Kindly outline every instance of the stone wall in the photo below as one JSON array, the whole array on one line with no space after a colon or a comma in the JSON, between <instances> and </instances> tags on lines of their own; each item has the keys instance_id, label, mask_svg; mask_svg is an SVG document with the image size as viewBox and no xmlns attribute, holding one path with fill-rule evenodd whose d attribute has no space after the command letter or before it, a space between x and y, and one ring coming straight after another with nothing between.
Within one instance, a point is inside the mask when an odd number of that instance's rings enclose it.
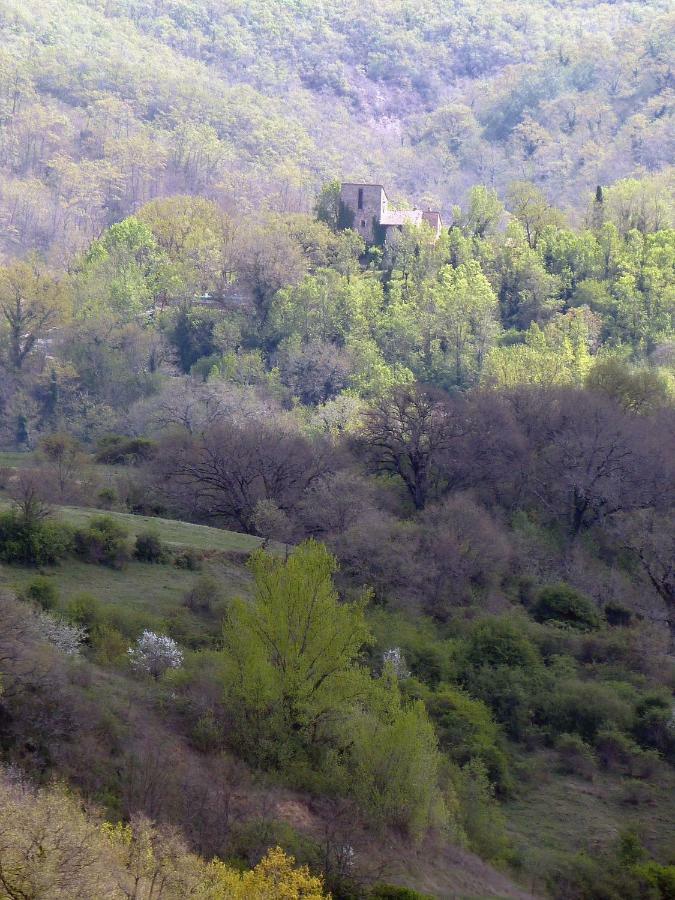
<instances>
[{"instance_id":1,"label":"stone wall","mask_svg":"<svg viewBox=\"0 0 675 900\"><path fill-rule=\"evenodd\" d=\"M350 183L342 185L340 199L346 210L353 214L353 223L351 227L360 234L367 243L373 243L376 238L376 227L387 208L387 199L383 188L379 185ZM359 207L359 194L361 198L361 207Z\"/></svg>"}]
</instances>

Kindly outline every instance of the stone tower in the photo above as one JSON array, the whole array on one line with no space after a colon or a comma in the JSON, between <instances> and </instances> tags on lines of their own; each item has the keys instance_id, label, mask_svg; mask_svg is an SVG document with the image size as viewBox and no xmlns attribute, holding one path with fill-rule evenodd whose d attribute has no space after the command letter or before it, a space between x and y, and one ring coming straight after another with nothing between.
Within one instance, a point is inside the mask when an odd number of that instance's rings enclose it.
<instances>
[{"instance_id":1,"label":"stone tower","mask_svg":"<svg viewBox=\"0 0 675 900\"><path fill-rule=\"evenodd\" d=\"M388 209L388 201L384 188L380 185L361 183L343 183L341 187L340 202L341 226L354 229L368 244L374 243L378 237L377 230Z\"/></svg>"}]
</instances>

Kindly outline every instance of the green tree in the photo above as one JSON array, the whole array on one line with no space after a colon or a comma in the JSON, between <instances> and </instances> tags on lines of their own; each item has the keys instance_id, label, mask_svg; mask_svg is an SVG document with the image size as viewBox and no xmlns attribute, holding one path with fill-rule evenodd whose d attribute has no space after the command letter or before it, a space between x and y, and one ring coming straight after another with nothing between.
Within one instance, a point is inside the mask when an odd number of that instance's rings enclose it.
<instances>
[{"instance_id":1,"label":"green tree","mask_svg":"<svg viewBox=\"0 0 675 900\"><path fill-rule=\"evenodd\" d=\"M82 262L75 280L77 312L81 318L104 316L117 322L129 322L151 309L157 299L166 294L172 277L171 269L150 228L135 217L130 217L108 228L102 237L92 243Z\"/></svg>"},{"instance_id":2,"label":"green tree","mask_svg":"<svg viewBox=\"0 0 675 900\"><path fill-rule=\"evenodd\" d=\"M240 599L233 603L224 632L225 691L227 700L238 712L237 742L260 764L282 764L303 753L320 752L339 720L348 715L355 700L366 695L368 681L357 662L360 649L371 640L364 618L364 601L341 604L333 583L337 562L322 544L311 540L297 547L286 560L260 552L254 554L250 563L254 581L254 596L251 602Z\"/></svg>"},{"instance_id":3,"label":"green tree","mask_svg":"<svg viewBox=\"0 0 675 900\"><path fill-rule=\"evenodd\" d=\"M20 370L41 339L54 327L66 321L70 312L70 296L65 280L54 277L46 272L39 259L35 255L24 262L18 262L0 270L0 323L4 322L7 332L9 364L16 370Z\"/></svg>"},{"instance_id":4,"label":"green tree","mask_svg":"<svg viewBox=\"0 0 675 900\"><path fill-rule=\"evenodd\" d=\"M333 179L323 185L320 192L317 196L314 207L314 212L317 219L329 226L332 230L336 231L341 225L340 195L341 191L341 182L337 179Z\"/></svg>"}]
</instances>

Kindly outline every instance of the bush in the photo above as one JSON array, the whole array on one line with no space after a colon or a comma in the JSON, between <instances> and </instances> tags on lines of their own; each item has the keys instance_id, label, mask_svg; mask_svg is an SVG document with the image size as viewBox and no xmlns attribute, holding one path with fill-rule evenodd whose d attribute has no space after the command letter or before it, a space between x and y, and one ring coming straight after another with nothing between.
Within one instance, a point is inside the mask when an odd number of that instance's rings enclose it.
<instances>
[{"instance_id":1,"label":"bush","mask_svg":"<svg viewBox=\"0 0 675 900\"><path fill-rule=\"evenodd\" d=\"M109 516L100 516L93 519L87 528L76 530L74 540L75 552L87 562L121 568L130 556L127 540L128 531Z\"/></svg>"},{"instance_id":2,"label":"bush","mask_svg":"<svg viewBox=\"0 0 675 900\"><path fill-rule=\"evenodd\" d=\"M615 729L605 728L598 732L594 743L601 766L608 771L625 772L629 770L632 761L636 746L630 738Z\"/></svg>"},{"instance_id":3,"label":"bush","mask_svg":"<svg viewBox=\"0 0 675 900\"><path fill-rule=\"evenodd\" d=\"M118 496L116 490L111 487L105 487L98 492L97 499L97 504L99 508L109 510L114 507L118 500Z\"/></svg>"},{"instance_id":4,"label":"bush","mask_svg":"<svg viewBox=\"0 0 675 900\"><path fill-rule=\"evenodd\" d=\"M157 446L155 442L145 438L116 435L109 435L99 441L96 456L96 461L102 464L113 465L136 465L152 458L156 452Z\"/></svg>"},{"instance_id":5,"label":"bush","mask_svg":"<svg viewBox=\"0 0 675 900\"><path fill-rule=\"evenodd\" d=\"M481 759L487 771L490 781L503 793L509 790L511 782L507 757L500 745L500 732L486 704L471 697L460 689L442 684L438 690L427 698L426 703L429 714L436 727L440 746L457 764L464 765L474 758Z\"/></svg>"},{"instance_id":6,"label":"bush","mask_svg":"<svg viewBox=\"0 0 675 900\"><path fill-rule=\"evenodd\" d=\"M101 623L94 626L90 631L89 640L96 662L103 665L120 665L128 659L128 641L116 627L107 623Z\"/></svg>"},{"instance_id":7,"label":"bush","mask_svg":"<svg viewBox=\"0 0 675 900\"><path fill-rule=\"evenodd\" d=\"M668 693L651 692L642 697L636 705L633 733L638 742L644 747L653 748L661 752L667 760L675 761L675 723L673 719L672 700Z\"/></svg>"},{"instance_id":8,"label":"bush","mask_svg":"<svg viewBox=\"0 0 675 900\"><path fill-rule=\"evenodd\" d=\"M576 733L588 742L593 742L602 729L614 728L621 730L629 727L632 717L632 711L628 702L616 691L612 685L583 680L572 677L563 680L539 699L539 715L543 724L547 725L551 734Z\"/></svg>"},{"instance_id":9,"label":"bush","mask_svg":"<svg viewBox=\"0 0 675 900\"><path fill-rule=\"evenodd\" d=\"M222 747L223 739L223 731L222 727L211 711L207 711L198 719L191 731L191 740L196 749L202 752L212 752Z\"/></svg>"},{"instance_id":10,"label":"bush","mask_svg":"<svg viewBox=\"0 0 675 900\"><path fill-rule=\"evenodd\" d=\"M24 588L23 593L25 599L33 601L38 604L41 608L48 611L54 609L57 605L59 597L59 592L55 584L49 577L43 576L37 576Z\"/></svg>"},{"instance_id":11,"label":"bush","mask_svg":"<svg viewBox=\"0 0 675 900\"><path fill-rule=\"evenodd\" d=\"M84 593L76 595L69 600L65 610L68 620L78 625L85 627L90 630L101 621L102 615L102 605L94 596Z\"/></svg>"},{"instance_id":12,"label":"bush","mask_svg":"<svg viewBox=\"0 0 675 900\"><path fill-rule=\"evenodd\" d=\"M660 900L675 900L675 865L661 865L654 861L650 861L634 866L633 873L643 880L652 887L658 889Z\"/></svg>"},{"instance_id":13,"label":"bush","mask_svg":"<svg viewBox=\"0 0 675 900\"><path fill-rule=\"evenodd\" d=\"M212 577L207 575L203 575L198 578L192 587L187 593L184 598L184 605L193 612L197 613L209 612L212 608L213 602L222 598L222 590L218 581Z\"/></svg>"},{"instance_id":14,"label":"bush","mask_svg":"<svg viewBox=\"0 0 675 900\"><path fill-rule=\"evenodd\" d=\"M378 884L371 888L367 896L371 900L433 900L432 895L423 894L408 888L386 884Z\"/></svg>"},{"instance_id":15,"label":"bush","mask_svg":"<svg viewBox=\"0 0 675 900\"><path fill-rule=\"evenodd\" d=\"M533 611L534 618L541 622L553 620L581 630L590 630L600 627L600 616L590 600L580 593L564 583L544 587L539 593Z\"/></svg>"},{"instance_id":16,"label":"bush","mask_svg":"<svg viewBox=\"0 0 675 900\"><path fill-rule=\"evenodd\" d=\"M559 770L565 774L576 774L588 779L592 778L596 765L593 750L582 738L575 734L561 734L556 742L556 749L559 755Z\"/></svg>"},{"instance_id":17,"label":"bush","mask_svg":"<svg viewBox=\"0 0 675 900\"><path fill-rule=\"evenodd\" d=\"M166 552L158 533L154 531L148 530L137 535L135 543L134 555L136 559L143 562L156 563L162 562L166 557Z\"/></svg>"},{"instance_id":18,"label":"bush","mask_svg":"<svg viewBox=\"0 0 675 900\"><path fill-rule=\"evenodd\" d=\"M609 601L604 608L604 613L606 620L611 627L628 627L632 624L633 618L632 612L621 604L615 601Z\"/></svg>"},{"instance_id":19,"label":"bush","mask_svg":"<svg viewBox=\"0 0 675 900\"><path fill-rule=\"evenodd\" d=\"M194 571L198 570L201 566L201 558L199 553L192 548L186 548L174 557L174 565L179 568Z\"/></svg>"},{"instance_id":20,"label":"bush","mask_svg":"<svg viewBox=\"0 0 675 900\"><path fill-rule=\"evenodd\" d=\"M517 624L507 619L492 618L483 620L476 625L469 637L466 652L466 662L472 667L477 669L487 666L495 667L500 666L533 669L539 666L540 658L536 648Z\"/></svg>"},{"instance_id":21,"label":"bush","mask_svg":"<svg viewBox=\"0 0 675 900\"><path fill-rule=\"evenodd\" d=\"M44 519L28 519L16 510L0 514L0 562L37 566L54 564L71 552L73 537L71 529L62 523Z\"/></svg>"}]
</instances>

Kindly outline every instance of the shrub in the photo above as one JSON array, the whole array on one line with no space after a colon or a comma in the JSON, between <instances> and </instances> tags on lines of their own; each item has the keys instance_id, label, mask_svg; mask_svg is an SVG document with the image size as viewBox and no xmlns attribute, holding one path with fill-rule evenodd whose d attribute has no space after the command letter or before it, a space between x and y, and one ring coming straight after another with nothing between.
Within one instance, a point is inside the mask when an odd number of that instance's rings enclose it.
<instances>
[{"instance_id":1,"label":"shrub","mask_svg":"<svg viewBox=\"0 0 675 900\"><path fill-rule=\"evenodd\" d=\"M437 787L441 760L433 727L427 716L423 702L397 708L391 704L384 720L363 710L355 710L348 723L348 731L351 741L346 762L349 775L349 790L369 818L377 824L396 827L418 837L429 827L444 822L447 813Z\"/></svg>"},{"instance_id":2,"label":"shrub","mask_svg":"<svg viewBox=\"0 0 675 900\"><path fill-rule=\"evenodd\" d=\"M583 630L590 630L600 627L600 616L590 600L580 593L564 583L544 587L539 593L533 611L534 618L541 622L552 620Z\"/></svg>"},{"instance_id":3,"label":"shrub","mask_svg":"<svg viewBox=\"0 0 675 900\"><path fill-rule=\"evenodd\" d=\"M426 703L429 714L436 727L441 748L459 765L464 765L474 758L482 760L491 782L503 792L509 789L510 783L509 768L506 755L499 744L500 737L499 730L486 704L471 697L460 689L442 684L438 690L428 697Z\"/></svg>"},{"instance_id":4,"label":"shrub","mask_svg":"<svg viewBox=\"0 0 675 900\"><path fill-rule=\"evenodd\" d=\"M555 745L559 755L559 770L565 774L578 774L585 778L592 778L595 767L595 759L592 748L576 734L561 734L557 740Z\"/></svg>"},{"instance_id":5,"label":"shrub","mask_svg":"<svg viewBox=\"0 0 675 900\"><path fill-rule=\"evenodd\" d=\"M129 437L118 435L109 435L99 441L96 461L102 464L115 465L136 465L153 457L157 448L156 443L150 439L137 437Z\"/></svg>"},{"instance_id":6,"label":"shrub","mask_svg":"<svg viewBox=\"0 0 675 900\"><path fill-rule=\"evenodd\" d=\"M199 569L201 565L201 558L198 552L192 548L186 548L174 557L174 565L179 568L191 571L195 571Z\"/></svg>"},{"instance_id":7,"label":"shrub","mask_svg":"<svg viewBox=\"0 0 675 900\"><path fill-rule=\"evenodd\" d=\"M673 717L672 701L668 693L651 692L641 698L636 706L633 733L637 740L642 746L659 750L668 760L675 760L675 721Z\"/></svg>"},{"instance_id":8,"label":"shrub","mask_svg":"<svg viewBox=\"0 0 675 900\"><path fill-rule=\"evenodd\" d=\"M59 651L67 655L74 656L78 655L82 644L86 636L83 630L77 626L69 624L58 617L42 610L36 613L35 622L38 633L41 639L51 644Z\"/></svg>"},{"instance_id":9,"label":"shrub","mask_svg":"<svg viewBox=\"0 0 675 900\"><path fill-rule=\"evenodd\" d=\"M372 887L367 896L371 900L432 900L432 895L423 894L408 888L386 884L379 884Z\"/></svg>"},{"instance_id":10,"label":"shrub","mask_svg":"<svg viewBox=\"0 0 675 900\"><path fill-rule=\"evenodd\" d=\"M588 742L592 742L602 729L615 728L620 730L629 726L632 716L632 711L628 702L623 699L611 685L571 678L566 678L539 699L539 713L544 724L548 726L551 734L576 733Z\"/></svg>"},{"instance_id":11,"label":"shrub","mask_svg":"<svg viewBox=\"0 0 675 900\"><path fill-rule=\"evenodd\" d=\"M222 746L223 738L223 729L211 711L207 711L198 719L193 728L191 734L191 739L194 746L202 752L210 752L218 749Z\"/></svg>"},{"instance_id":12,"label":"shrub","mask_svg":"<svg viewBox=\"0 0 675 900\"><path fill-rule=\"evenodd\" d=\"M68 555L72 548L72 531L62 523L44 519L29 519L16 510L0 514L0 562L37 566L53 564Z\"/></svg>"},{"instance_id":13,"label":"shrub","mask_svg":"<svg viewBox=\"0 0 675 900\"><path fill-rule=\"evenodd\" d=\"M106 623L99 623L91 629L89 637L90 644L94 652L95 658L98 663L104 665L117 665L128 659L128 641L116 626Z\"/></svg>"},{"instance_id":14,"label":"shrub","mask_svg":"<svg viewBox=\"0 0 675 900\"><path fill-rule=\"evenodd\" d=\"M184 598L184 605L193 612L209 612L212 608L213 602L222 598L222 590L218 581L209 575L204 575L197 578L192 587L186 594Z\"/></svg>"},{"instance_id":15,"label":"shrub","mask_svg":"<svg viewBox=\"0 0 675 900\"><path fill-rule=\"evenodd\" d=\"M624 734L612 728L604 728L598 732L594 742L599 761L603 768L610 771L627 771L630 765L635 746L633 742Z\"/></svg>"},{"instance_id":16,"label":"shrub","mask_svg":"<svg viewBox=\"0 0 675 900\"><path fill-rule=\"evenodd\" d=\"M615 601L609 601L604 608L604 615L609 625L613 627L627 627L631 625L633 618L632 612L621 604Z\"/></svg>"},{"instance_id":17,"label":"shrub","mask_svg":"<svg viewBox=\"0 0 675 900\"><path fill-rule=\"evenodd\" d=\"M483 620L476 625L469 637L466 652L466 662L473 668L505 666L528 669L535 669L540 663L539 655L535 647L517 624L507 619L492 618Z\"/></svg>"},{"instance_id":18,"label":"shrub","mask_svg":"<svg viewBox=\"0 0 675 900\"><path fill-rule=\"evenodd\" d=\"M57 605L59 597L59 592L55 584L49 577L43 576L36 576L24 589L23 594L26 599L33 601L46 611L54 609Z\"/></svg>"},{"instance_id":19,"label":"shrub","mask_svg":"<svg viewBox=\"0 0 675 900\"><path fill-rule=\"evenodd\" d=\"M94 626L101 621L102 613L102 607L100 602L94 596L84 593L80 593L71 598L66 607L66 615L69 620L75 624L85 627L91 631Z\"/></svg>"},{"instance_id":20,"label":"shrub","mask_svg":"<svg viewBox=\"0 0 675 900\"><path fill-rule=\"evenodd\" d=\"M134 555L137 560L152 563L161 563L166 557L166 552L158 533L154 531L148 530L137 535L135 543Z\"/></svg>"},{"instance_id":21,"label":"shrub","mask_svg":"<svg viewBox=\"0 0 675 900\"><path fill-rule=\"evenodd\" d=\"M105 487L98 492L97 499L97 505L102 509L111 510L118 500L118 495L114 488L110 487Z\"/></svg>"},{"instance_id":22,"label":"shrub","mask_svg":"<svg viewBox=\"0 0 675 900\"><path fill-rule=\"evenodd\" d=\"M87 562L119 568L128 560L130 555L127 543L127 530L109 516L99 516L94 518L86 529L78 529L75 533L74 541L76 553Z\"/></svg>"},{"instance_id":23,"label":"shrub","mask_svg":"<svg viewBox=\"0 0 675 900\"><path fill-rule=\"evenodd\" d=\"M505 818L499 805L495 799L493 789L481 760L475 759L461 768L457 768L451 773L460 803L460 824L469 841L470 847L484 858L497 861L505 858L508 852L508 840L505 827Z\"/></svg>"},{"instance_id":24,"label":"shrub","mask_svg":"<svg viewBox=\"0 0 675 900\"><path fill-rule=\"evenodd\" d=\"M660 900L675 900L675 865L661 865L654 861L650 861L635 866L632 872L652 887L658 889Z\"/></svg>"}]
</instances>

